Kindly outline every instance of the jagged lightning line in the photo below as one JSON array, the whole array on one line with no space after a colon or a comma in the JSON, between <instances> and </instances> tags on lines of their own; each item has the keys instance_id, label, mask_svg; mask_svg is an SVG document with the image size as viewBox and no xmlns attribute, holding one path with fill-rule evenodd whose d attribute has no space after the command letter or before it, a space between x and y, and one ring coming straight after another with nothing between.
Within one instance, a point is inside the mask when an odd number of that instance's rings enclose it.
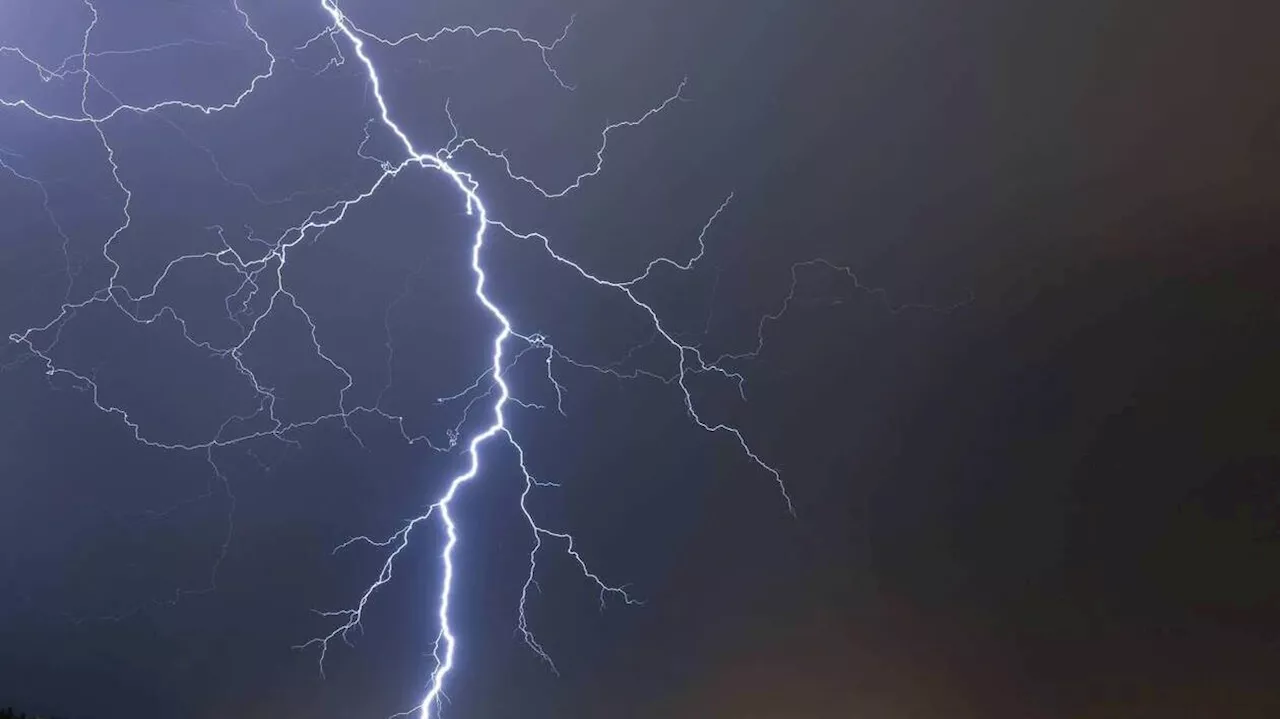
<instances>
[{"instance_id":1,"label":"jagged lightning line","mask_svg":"<svg viewBox=\"0 0 1280 719\"><path fill-rule=\"evenodd\" d=\"M150 105L119 104L108 113L96 116L87 110L87 96L89 84L94 78L87 68L88 58L93 56L88 49L89 37L99 20L98 10L91 0L83 0L83 4L91 11L92 19L85 33L81 52L77 56L80 61L80 68L74 72L85 76L80 116L42 111L24 99L12 100L0 97L0 105L27 110L44 119L78 123L87 123L96 126L125 112L141 114L150 114L165 108L180 108L208 115L236 108L257 89L260 83L272 77L277 61L267 41L254 28L249 15L239 6L239 0L232 0L232 6L242 20L242 25L262 48L269 59L268 68L253 77L248 86L232 100L220 104L208 105L177 99L164 100ZM54 73L20 51L14 53L38 70L42 79L48 80L73 73L69 69L61 73ZM150 49L125 51L135 53Z\"/></svg>"},{"instance_id":2,"label":"jagged lightning line","mask_svg":"<svg viewBox=\"0 0 1280 719\"><path fill-rule=\"evenodd\" d=\"M519 453L521 467L527 482L525 492L521 497L521 509L534 532L535 547L531 554L530 583L536 567L536 554L544 535L567 542L567 551L578 561L584 574L599 585L602 596L609 592L619 593L627 602L633 601L623 589L608 586L593 573L574 549L572 536L540 527L525 507L525 498L536 482L525 466L523 449L506 427L504 409L512 394L503 374L503 346L514 331L509 319L485 292L486 273L481 263L486 231L490 224L487 211L471 178L435 155L418 151L407 135L392 118L382 92L381 79L374 64L366 52L362 32L358 33L334 3L325 0L321 3L333 18L334 27L346 37L366 70L382 123L399 139L412 162L432 167L444 173L465 196L468 214L476 214L477 226L471 253L471 269L475 277L474 293L479 302L502 327L492 342L493 352L489 373L500 394L492 406L493 422L472 438L467 447L467 470L449 480L444 494L421 515L411 520L398 534L398 543L386 560L377 582L366 591L357 610L346 612L347 624L319 641L324 653L329 639L358 625L364 607L375 590L390 580L394 560L408 544L410 533L415 526L438 512L445 526L447 539L441 554L442 576L437 609L439 633L433 653L437 663L430 680L429 688L419 705L421 716L427 719L443 696L446 679L453 667L456 641L450 622L450 604L453 588L454 568L453 553L458 541L457 526L450 512L451 503L462 486L476 477L480 470L480 448L501 432ZM529 583L527 582L521 596L519 626L529 646L551 665L551 659L536 641L527 626L524 609Z\"/></svg>"},{"instance_id":3,"label":"jagged lightning line","mask_svg":"<svg viewBox=\"0 0 1280 719\"><path fill-rule=\"evenodd\" d=\"M91 60L106 56L151 53L191 45L224 45L220 42L181 40L135 49L91 50L91 39L100 17L93 0L82 0L90 15L78 53L46 66L19 47L0 46L0 58L13 57L31 68L43 83L80 78L79 115L42 109L26 99L0 97L0 107L28 112L44 120L90 126L98 138L113 181L121 196L120 219L103 243L100 254L112 271L105 285L79 300L73 298L76 278L69 250L71 241L52 208L46 183L20 167L22 155L0 147L0 170L41 190L45 213L61 240L68 287L55 318L11 335L9 340L41 363L48 376L65 376L87 391L96 409L120 419L136 440L151 448L202 453L230 504L226 533L205 590L177 590L171 603L188 593L212 590L231 539L235 501L228 479L215 460L215 451L268 437L295 445L294 432L336 421L363 447L350 419L369 414L391 423L410 444L421 442L440 452L465 446L466 469L450 479L439 497L387 538L354 537L334 548L334 553L359 544L386 550L379 573L351 609L318 612L340 622L329 633L299 646L318 648L321 673L332 641L349 639L377 591L391 581L396 563L420 525L438 517L447 537L440 552L441 584L435 611L438 631L433 650L435 663L426 692L413 711L426 719L436 714L455 663L456 636L449 620L460 528L450 510L455 496L482 471L482 450L499 435L515 450L524 484L518 503L532 537L528 572L518 599L516 629L526 645L555 673L555 663L532 632L528 611L531 590L537 590L538 555L547 543L559 544L599 592L601 607L609 597L638 605L625 586L610 585L589 567L571 534L540 525L526 502L535 488L559 486L536 478L526 463L525 451L505 422L509 403L536 410L544 407L515 397L505 375L529 354L540 357L556 397L555 409L563 415L565 387L556 376L556 364L627 379L645 377L678 388L688 418L703 431L732 436L747 459L774 479L789 511L795 511L779 470L762 459L735 426L702 418L687 381L692 375L715 374L735 383L745 400L744 377L732 364L756 358L764 348L766 324L782 319L797 292L799 268L816 265L848 276L859 290L878 295L892 312L918 305L892 306L881 290L863 286L851 269L819 259L793 265L789 293L777 310L760 319L755 348L707 360L701 348L667 326L654 308L636 295L636 288L662 269L689 272L706 257L708 231L734 200L731 192L709 217L697 237L698 250L684 260L658 256L638 275L620 279L605 278L555 250L546 235L516 229L490 215L474 178L454 164L471 151L481 162L496 161L507 178L549 199L564 197L601 173L612 133L641 124L683 98L685 80L665 100L634 118L606 125L601 131L594 164L561 187L551 188L516 170L509 156L461 133L446 101L445 109L454 137L434 152L421 151L392 117L377 67L367 52L366 42L394 48L409 42L428 44L447 36L506 36L537 50L549 74L561 88L572 90L549 57L574 26L572 16L557 39L543 43L513 28L462 25L387 39L357 25L331 0L318 0L331 23L294 49L303 50L327 39L335 53L318 73L346 63L345 45L353 53L371 89L378 115L367 123L355 155L378 166L382 172L361 191L328 191L337 198L271 239L258 238L249 227L236 247L221 224L205 228L216 241L214 248L172 258L140 295L121 284L122 265L112 256L114 242L131 229L134 193L124 180L106 126L123 113L152 116L166 123L207 156L219 178L264 205L289 203L311 191L268 200L252 186L227 176L215 155L159 111L173 109L209 115L237 109L274 76L280 61L297 62L277 55L237 0L229 0L245 31L261 49L266 63L231 100L206 104L171 98L148 105L129 104L114 93L91 71ZM390 312L409 293L409 283L385 313L387 382L372 405L348 406L355 377L325 350L315 321L287 285L285 272L291 251L342 222L351 209L378 193L391 179L412 168L441 172L456 186L476 224L469 257L475 298L497 325L488 367L461 391L436 400L442 405L466 399L459 422L447 431L444 443L408 430L405 416L384 410L383 402L394 381ZM151 437L125 408L104 401L94 376L57 363L53 355L63 331L78 312L94 305L111 305L130 321L142 325L173 321L191 346L228 361L253 390L258 403L251 413L230 415L210 438L190 443ZM547 255L597 286L618 293L649 319L653 335L611 363L586 362L563 352L544 333L519 331L487 293L483 256L491 230L540 245ZM267 316L283 312L297 313L306 323L312 349L341 379L335 410L288 422L276 414L276 389L262 382L244 356ZM151 310L176 267L203 262L235 273L241 281L224 300L227 317L242 330L238 341L224 347L194 336L183 317L167 303ZM667 374L631 364L639 352L654 345L667 347L677 359L675 371ZM390 132L400 144L403 158L392 161L366 153L374 124ZM488 424L461 443L472 410L483 403L492 414ZM89 98L95 88L115 103L110 109L91 112ZM263 418L269 426L254 428L252 423ZM153 514L173 512L182 503Z\"/></svg>"}]
</instances>

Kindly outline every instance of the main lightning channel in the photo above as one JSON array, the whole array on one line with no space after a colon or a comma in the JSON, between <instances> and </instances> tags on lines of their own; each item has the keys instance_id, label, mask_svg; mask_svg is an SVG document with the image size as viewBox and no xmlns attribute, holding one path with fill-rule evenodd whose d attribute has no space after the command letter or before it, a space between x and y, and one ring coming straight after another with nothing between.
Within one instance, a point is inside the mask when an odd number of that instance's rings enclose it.
<instances>
[{"instance_id":1,"label":"main lightning channel","mask_svg":"<svg viewBox=\"0 0 1280 719\"><path fill-rule=\"evenodd\" d=\"M421 719L428 719L443 696L445 680L453 667L456 642L449 619L454 573L453 553L459 538L457 526L450 511L451 503L463 485L476 477L480 470L480 447L500 432L514 442L506 427L503 410L511 395L503 373L503 346L512 333L511 321L485 293L486 274L481 263L488 217L475 182L442 159L430 153L419 152L407 135L391 117L377 70L365 49L363 40L353 29L340 9L330 0L322 0L323 7L332 17L336 28L347 38L367 73L382 122L401 142L412 161L438 169L449 177L466 198L467 212L476 216L478 221L471 252L471 269L476 279L474 294L481 304L498 322L501 328L492 341L493 351L490 372L499 392L493 406L493 422L467 444L467 470L451 479L444 494L429 507L427 514L438 511L445 528L447 539L441 554L443 570L437 613L439 632L435 653L437 663L431 677L428 690L418 706Z\"/></svg>"}]
</instances>

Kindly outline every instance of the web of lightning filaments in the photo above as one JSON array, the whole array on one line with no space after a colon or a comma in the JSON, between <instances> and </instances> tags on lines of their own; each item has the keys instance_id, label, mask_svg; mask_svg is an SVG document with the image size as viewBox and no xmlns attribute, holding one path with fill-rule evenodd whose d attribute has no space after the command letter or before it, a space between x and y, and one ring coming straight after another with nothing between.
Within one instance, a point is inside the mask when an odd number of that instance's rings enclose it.
<instances>
[{"instance_id":1,"label":"web of lightning filaments","mask_svg":"<svg viewBox=\"0 0 1280 719\"><path fill-rule=\"evenodd\" d=\"M0 169L41 191L44 212L60 239L67 287L59 312L48 321L9 335L11 341L44 366L45 375L66 377L86 391L95 407L123 422L137 442L158 449L202 453L230 502L225 536L205 589L177 591L169 604L186 594L212 590L232 535L234 500L227 478L214 459L217 450L269 438L296 444L295 433L328 422L339 422L357 442L362 441L348 420L362 414L389 421L410 444L421 442L442 453L464 447L466 470L449 479L441 496L387 538L353 537L333 551L362 543L386 551L380 570L352 608L319 613L337 622L332 631L298 646L318 648L320 671L334 640L349 641L379 589L392 580L396 561L409 546L413 531L430 520L439 520L447 536L440 553L440 591L436 606L435 665L425 694L412 712L426 719L439 710L459 642L449 615L456 568L454 554L461 533L451 506L462 487L481 473L484 448L497 438L514 448L525 484L518 503L531 535L528 572L517 603L517 633L553 672L556 665L530 629L528 607L544 543L557 543L598 590L602 608L611 596L627 604L639 604L624 587L607 583L587 564L571 534L546 527L531 512L526 501L537 488L557 485L537 479L526 464L526 451L505 423L509 405L542 408L514 397L505 374L529 354L541 357L561 414L565 389L554 371L557 363L625 379L648 378L673 387L693 425L708 432L727 435L748 459L776 483L789 511L793 505L778 470L758 456L737 427L703 418L687 385L691 375L717 374L743 388L744 379L731 362L754 358L763 350L766 325L781 318L796 295L799 268L818 265L848 275L859 289L867 290L850 269L815 259L793 265L790 291L777 310L761 318L754 347L709 360L698 346L683 340L635 290L658 270L688 271L705 258L710 227L732 202L732 193L715 209L697 239L697 250L685 259L657 257L636 276L619 279L604 278L555 250L547 235L514 228L489 214L475 179L455 164L458 154L468 150L500 165L507 178L547 198L564 197L604 171L607 147L614 132L638 126L682 98L683 81L671 96L631 119L611 124L602 129L594 161L565 186L549 188L516 170L507 155L457 131L443 147L423 151L395 119L383 93L383 81L367 50L367 42L395 47L410 42L426 44L448 35L507 37L535 49L558 86L571 91L550 58L573 24L552 42L537 41L515 28L454 26L432 33L383 38L354 23L332 0L320 0L330 24L297 49L325 41L333 43L333 57L320 72L346 63L351 52L370 86L377 110L356 153L380 166L380 175L361 190L305 214L300 221L271 240L249 236L250 250L232 247L221 225L208 228L219 244L212 250L175 257L164 266L147 289L137 295L119 280L123 268L112 254L116 241L130 231L134 193L123 179L106 127L123 114L155 116L177 128L161 111L185 111L210 115L234 111L271 82L281 60L237 0L230 2L245 33L260 49L265 65L232 97L210 105L177 98L140 106L122 101L93 74L92 61L108 55L142 55L212 42L185 40L132 49L91 50L91 40L100 18L93 0L83 0L90 16L78 53L46 66L21 47L0 46L0 58L13 58L33 69L43 82L79 82L79 113L46 111L26 98L0 97L0 106L48 121L88 126L99 140L109 173L122 199L119 222L102 242L101 255L112 271L104 285L82 299L73 299L77 275L68 250L71 241L53 209L46 182L22 167L22 154L0 147ZM490 363L467 388L438 402L469 400L443 443L408 431L405 418L382 407L391 379L373 405L350 405L347 397L356 380L323 348L320 328L287 285L285 270L292 252L345 219L349 210L375 195L392 179L411 167L440 172L454 184L475 224L470 257L475 299L496 323ZM129 321L144 326L167 320L176 323L188 343L230 363L256 394L258 407L251 413L229 416L210 438L181 444L155 439L124 407L104 400L94 376L60 363L53 357L65 327L82 309L108 305ZM491 230L534 243L586 281L624 296L650 322L652 337L613 364L581 362L560 351L545 334L520 331L489 295L483 255ZM345 379L335 409L303 420L286 421L276 414L277 395L245 358L245 349L270 315L291 310L306 321L313 352ZM224 346L196 336L178 311L167 304L149 313L140 308L156 298L176 267L205 262L235 272L241 282L223 303L242 333L238 342ZM675 360L676 370L666 373L626 366L637 351L654 344L668 347ZM365 154L373 123L392 133L403 151L394 162ZM478 404L488 409L490 421L462 442L469 416ZM89 100L92 89L115 100L109 111L91 112ZM221 178L265 202L252 187L225 176L212 153L205 150ZM252 420L267 419L265 428L250 429ZM252 303L265 293L269 297L261 310ZM388 328L388 368L393 349Z\"/></svg>"}]
</instances>

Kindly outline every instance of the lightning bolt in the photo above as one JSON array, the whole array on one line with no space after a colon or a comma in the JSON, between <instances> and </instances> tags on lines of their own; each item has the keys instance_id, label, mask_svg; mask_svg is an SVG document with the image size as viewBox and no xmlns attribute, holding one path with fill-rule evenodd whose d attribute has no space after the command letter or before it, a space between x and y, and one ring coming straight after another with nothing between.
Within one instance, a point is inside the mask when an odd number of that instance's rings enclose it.
<instances>
[{"instance_id":1,"label":"lightning bolt","mask_svg":"<svg viewBox=\"0 0 1280 719\"><path fill-rule=\"evenodd\" d=\"M513 227L491 213L472 174L459 168L465 155L496 166L507 179L548 199L564 198L604 171L610 137L636 127L680 101L687 86L683 80L669 97L631 119L609 124L601 130L593 164L561 187L549 187L517 169L508 155L462 134L445 104L454 136L438 150L423 150L394 118L384 92L384 80L369 53L368 43L394 48L408 43L428 44L447 36L508 38L537 51L548 73L562 89L571 90L550 57L574 25L571 17L558 38L543 43L514 28L462 25L386 39L356 24L334 0L318 0L328 25L294 49L303 50L327 40L334 54L317 74L354 60L364 75L377 109L355 154L380 168L377 177L364 187L313 211L271 240L247 232L242 241L231 239L223 225L206 228L215 241L212 249L171 258L146 290L136 294L121 282L122 267L112 254L116 241L131 230L134 194L123 178L107 128L114 119L127 114L158 117L202 150L219 176L263 204L291 203L308 192L268 201L252 186L227 176L216 157L160 112L172 110L210 115L237 110L272 80L281 61L238 0L229 2L246 34L261 50L264 66L232 97L206 104L176 97L141 106L123 101L91 71L91 62L105 56L159 53L208 42L187 39L134 49L90 49L100 15L92 0L82 0L90 16L78 53L44 65L21 47L0 46L0 59L10 57L31 68L42 82L80 81L79 113L46 110L27 98L0 97L0 108L29 113L42 120L90 127L100 141L103 157L121 201L120 220L102 243L101 256L112 272L104 285L77 300L77 275L68 248L72 241L56 215L45 182L22 166L22 155L0 147L0 170L41 192L45 214L60 238L67 288L59 312L46 322L9 335L10 341L43 366L46 376L63 376L86 391L96 409L120 419L137 441L152 448L203 454L230 503L225 539L206 588L177 591L169 604L192 592L212 590L232 536L234 499L228 478L216 462L216 452L264 438L296 444L294 433L327 422L339 422L355 441L364 444L349 420L365 414L391 423L409 444L421 442L441 452L464 447L465 469L449 479L440 495L388 537L355 536L335 548L334 553L360 544L385 551L380 570L351 608L317 613L335 623L332 631L298 645L318 650L321 674L333 641L349 641L379 589L391 582L398 562L419 527L437 520L446 537L439 554L440 587L434 610L438 633L433 644L434 667L425 692L411 712L428 719L440 712L459 642L450 611L458 569L455 554L464 527L452 504L468 483L481 477L488 450L495 440L514 449L524 484L518 501L531 541L527 574L517 602L516 629L525 644L555 673L556 664L534 634L529 617L530 593L537 588L538 559L547 545L558 545L597 590L602 608L611 597L627 605L641 604L624 586L610 584L589 566L572 534L544 526L529 508L528 499L538 488L559 486L536 478L526 463L526 451L506 423L509 407L542 408L514 396L506 374L527 356L540 357L561 414L565 387L556 375L556 366L568 366L623 379L647 378L673 388L692 424L703 431L728 438L760 472L774 482L789 512L795 509L779 470L756 452L738 427L707 418L689 387L691 377L712 374L734 384L745 400L745 378L737 367L764 351L766 326L781 319L796 297L800 269L819 268L847 276L857 289L877 295L892 312L923 305L892 305L881 290L864 286L851 269L818 258L792 266L790 291L777 309L761 318L754 348L712 358L668 326L657 310L637 295L637 289L658 272L691 272L707 256L709 231L734 200L732 192L716 207L697 237L697 250L686 258L656 257L638 275L607 278L560 252L546 235ZM387 310L387 383L374 405L351 405L347 397L356 380L324 347L317 323L288 285L286 271L293 252L345 220L350 210L377 194L390 180L413 168L440 173L452 183L474 223L469 264L475 299L496 325L488 365L463 391L439 399L439 405L467 399L459 420L442 443L409 431L404 417L384 409L382 400L392 386L393 347ZM212 436L188 443L154 438L125 407L106 401L94 376L59 363L54 356L65 326L89 306L108 306L138 325L175 324L188 344L230 363L258 399L253 412L229 416ZM485 253L493 233L534 244L582 280L625 298L653 330L650 339L609 365L581 361L560 350L545 334L519 329L488 293ZM288 311L306 322L312 351L343 379L334 410L303 419L286 420L277 414L277 391L259 378L244 354L267 318ZM176 267L202 263L235 273L240 283L223 301L227 315L242 331L238 342L222 346L196 336L178 311L158 299ZM637 352L657 345L676 361L673 373L632 366ZM391 134L399 144L399 159L378 158L366 152L374 125ZM471 411L481 405L490 419L463 441ZM114 100L112 108L92 111L89 99L93 89Z\"/></svg>"}]
</instances>

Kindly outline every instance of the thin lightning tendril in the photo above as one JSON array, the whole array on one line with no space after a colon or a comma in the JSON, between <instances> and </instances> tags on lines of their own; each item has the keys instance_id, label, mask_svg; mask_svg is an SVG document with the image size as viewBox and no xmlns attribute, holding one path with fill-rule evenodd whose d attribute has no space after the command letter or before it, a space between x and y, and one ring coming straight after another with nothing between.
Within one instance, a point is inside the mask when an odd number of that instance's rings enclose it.
<instances>
[{"instance_id":1,"label":"thin lightning tendril","mask_svg":"<svg viewBox=\"0 0 1280 719\"><path fill-rule=\"evenodd\" d=\"M386 39L354 23L333 0L318 0L330 24L294 49L302 51L323 41L332 44L334 54L317 74L345 64L352 52L370 88L378 114L366 124L356 154L382 170L369 185L315 210L273 239L258 238L249 227L235 243L221 224L206 228L215 245L209 250L173 257L139 295L121 283L122 266L113 255L113 245L132 228L133 191L123 178L107 126L124 114L154 116L169 125L207 156L221 180L248 193L260 204L287 204L317 192L298 192L269 201L248 184L230 178L212 153L161 112L173 110L210 115L239 109L274 77L281 59L237 0L229 0L242 28L262 52L265 65L231 99L205 104L174 97L145 105L125 103L93 74L91 62L106 56L160 53L196 45L226 44L183 39L135 49L90 49L100 13L92 0L82 0L90 16L78 53L46 65L18 46L0 46L0 60L17 59L45 83L80 80L79 113L47 111L28 99L0 96L0 109L28 113L44 121L89 126L98 138L110 176L121 198L119 222L102 243L101 256L111 270L105 285L77 299L77 273L69 250L72 240L54 212L46 182L22 166L23 155L0 146L0 171L40 191L44 213L61 242L66 288L61 308L53 318L8 337L50 377L63 376L85 391L97 409L122 421L137 442L155 449L200 453L211 467L215 485L194 501L210 496L219 485L230 504L226 532L206 588L177 590L168 605L187 594L212 591L232 538L234 499L228 478L216 461L217 451L267 438L296 444L295 433L335 421L363 446L350 420L361 415L377 417L396 427L405 441L445 452L465 445L465 470L450 479L439 497L387 538L353 537L334 548L335 553L358 545L385 551L379 572L350 609L316 612L338 623L329 633L298 645L318 649L321 675L333 640L351 641L377 591L392 581L395 567L419 526L438 519L446 537L440 552L440 588L435 610L438 631L433 650L435 664L425 693L412 712L426 719L438 714L459 645L450 614L461 529L452 504L465 485L481 474L484 450L497 438L514 449L524 484L518 503L531 535L528 571L517 603L516 630L524 643L556 674L557 666L532 631L528 610L532 592L541 590L537 577L539 555L546 545L558 545L597 590L602 609L610 597L629 605L640 604L624 587L609 584L590 568L572 534L544 527L527 504L535 489L560 486L536 478L505 418L510 404L533 410L544 406L515 397L506 374L529 354L542 359L558 412L564 414L565 385L556 377L556 366L586 370L621 379L647 378L677 388L687 417L701 430L730 436L747 459L774 481L790 512L795 510L779 470L754 451L738 427L703 418L689 385L690 377L711 373L734 383L745 400L744 377L734 364L758 357L765 347L766 326L781 319L796 296L800 269L818 267L847 276L857 289L877 295L892 312L922 305L891 305L882 291L864 286L851 269L818 258L792 265L790 291L777 309L760 319L754 348L711 359L672 328L635 291L661 269L688 273L707 257L707 233L735 199L731 192L710 216L697 237L697 251L684 260L658 256L639 275L618 279L603 277L553 248L552 240L540 232L519 230L492 216L481 198L478 181L455 165L468 152L480 163L495 163L507 179L548 199L563 198L603 172L609 140L615 132L639 126L683 98L686 80L664 101L631 119L606 125L601 131L593 165L560 187L549 187L516 170L510 156L461 133L446 102L453 138L433 153L419 149L393 117L367 43L393 48L409 43L429 44L445 36L505 37L536 50L554 82L571 91L550 57L575 24L571 16L559 38L541 42L514 28L462 25ZM409 431L405 417L383 408L394 380L390 312L409 290L408 285L385 314L387 382L372 405L349 405L348 396L356 380L323 346L321 329L288 286L286 272L291 253L343 221L350 210L379 192L390 180L413 168L442 173L456 187L475 226L469 262L475 299L496 324L489 365L463 390L436 400L441 406L466 400L460 418L441 441ZM137 325L174 325L190 345L226 362L249 384L257 399L256 410L226 418L212 437L190 443L152 437L125 407L105 401L95 377L59 363L53 356L65 328L80 311L106 305ZM492 230L534 245L585 280L625 298L649 321L652 336L612 363L583 362L563 352L543 333L520 331L488 294L484 256ZM288 421L277 415L277 391L258 377L245 354L268 316L293 313L306 323L312 351L342 379L334 409L305 419ZM240 283L224 300L227 317L241 329L239 341L226 346L196 337L178 311L158 299L177 267L206 263L235 273ZM392 133L403 152L400 160L379 159L366 152L374 125ZM675 371L666 374L634 364L640 350L664 346L675 359ZM471 411L485 402L489 423L462 442ZM91 111L89 98L94 89L115 102L108 110Z\"/></svg>"}]
</instances>

